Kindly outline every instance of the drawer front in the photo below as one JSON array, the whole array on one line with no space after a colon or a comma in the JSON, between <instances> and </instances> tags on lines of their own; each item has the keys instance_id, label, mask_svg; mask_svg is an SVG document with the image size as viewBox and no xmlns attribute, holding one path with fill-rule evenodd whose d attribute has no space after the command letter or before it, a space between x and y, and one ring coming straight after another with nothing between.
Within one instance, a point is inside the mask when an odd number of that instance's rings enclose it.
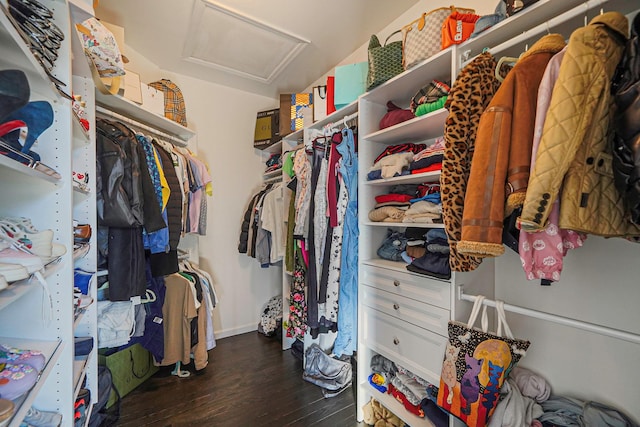
<instances>
[{"instance_id":1,"label":"drawer front","mask_svg":"<svg viewBox=\"0 0 640 427\"><path fill-rule=\"evenodd\" d=\"M398 319L376 310L365 307L363 315L363 341L364 345L415 373L431 383L438 385L447 338Z\"/></svg>"},{"instance_id":2,"label":"drawer front","mask_svg":"<svg viewBox=\"0 0 640 427\"><path fill-rule=\"evenodd\" d=\"M451 288L452 284L449 282L392 270L370 266L366 266L363 271L362 283L394 294L417 300L449 310L451 303Z\"/></svg>"},{"instance_id":3,"label":"drawer front","mask_svg":"<svg viewBox=\"0 0 640 427\"><path fill-rule=\"evenodd\" d=\"M450 313L448 310L418 301L414 300L369 286L361 286L362 291L361 296L363 304L370 307L412 324L429 330L443 336L447 336L447 329Z\"/></svg>"}]
</instances>

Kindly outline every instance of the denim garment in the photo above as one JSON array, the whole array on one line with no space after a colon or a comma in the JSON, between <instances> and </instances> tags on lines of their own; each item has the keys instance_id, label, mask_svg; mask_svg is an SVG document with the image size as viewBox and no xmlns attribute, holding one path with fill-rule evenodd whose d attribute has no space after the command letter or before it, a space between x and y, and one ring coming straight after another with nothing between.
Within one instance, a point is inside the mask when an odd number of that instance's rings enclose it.
<instances>
[{"instance_id":1,"label":"denim garment","mask_svg":"<svg viewBox=\"0 0 640 427\"><path fill-rule=\"evenodd\" d=\"M494 14L482 16L476 21L473 33L470 36L470 38L474 38L484 31L496 24L507 18L506 11L506 5L503 0L499 0L498 4L495 9Z\"/></svg>"},{"instance_id":2,"label":"denim garment","mask_svg":"<svg viewBox=\"0 0 640 427\"><path fill-rule=\"evenodd\" d=\"M407 238L404 233L387 229L387 236L377 251L377 254L380 258L393 261L402 261L401 253L406 249Z\"/></svg>"},{"instance_id":3,"label":"denim garment","mask_svg":"<svg viewBox=\"0 0 640 427\"><path fill-rule=\"evenodd\" d=\"M339 357L343 355L352 355L356 349L357 341L357 285L358 279L357 275L358 257L358 217L357 213L358 207L357 192L358 194L357 180L358 160L355 151L354 135L352 129L342 129L342 135L343 139L336 149L342 156L339 170L341 174L349 196L344 222L339 296L338 331L334 346L333 353Z\"/></svg>"}]
</instances>

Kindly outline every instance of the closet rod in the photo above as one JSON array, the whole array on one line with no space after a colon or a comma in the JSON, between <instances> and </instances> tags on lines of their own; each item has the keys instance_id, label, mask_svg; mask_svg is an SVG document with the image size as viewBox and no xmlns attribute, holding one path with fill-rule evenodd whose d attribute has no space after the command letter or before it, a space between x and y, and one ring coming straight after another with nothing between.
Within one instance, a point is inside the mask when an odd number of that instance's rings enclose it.
<instances>
[{"instance_id":1,"label":"closet rod","mask_svg":"<svg viewBox=\"0 0 640 427\"><path fill-rule=\"evenodd\" d=\"M129 124L137 129L146 131L156 136L166 140L177 146L183 147L187 147L187 143L172 135L170 135L159 130L112 111L107 109L100 106L96 106L96 113L100 115L115 119Z\"/></svg>"},{"instance_id":2,"label":"closet rod","mask_svg":"<svg viewBox=\"0 0 640 427\"><path fill-rule=\"evenodd\" d=\"M358 117L358 112L353 113L353 114L345 116L338 121L336 122L329 123L326 125L322 127L326 128L330 128L335 126L336 125L344 124L348 121Z\"/></svg>"},{"instance_id":3,"label":"closet rod","mask_svg":"<svg viewBox=\"0 0 640 427\"><path fill-rule=\"evenodd\" d=\"M559 25L573 18L581 15L585 15L594 8L602 8L604 1L602 0L588 0L583 3L567 11L536 26L527 30L520 34L494 47L487 47L492 54L494 55L522 42L532 37L550 31L551 26ZM462 66L464 67L474 59L472 57L471 59L462 61Z\"/></svg>"},{"instance_id":4,"label":"closet rod","mask_svg":"<svg viewBox=\"0 0 640 427\"><path fill-rule=\"evenodd\" d=\"M505 303L503 308L507 311L551 322L584 330L638 344L640 344L640 335L583 321L526 308ZM475 302L477 296L473 295L465 294L463 288L463 284L458 287L458 299L466 301ZM482 304L492 307L496 306L496 301L485 299Z\"/></svg>"}]
</instances>

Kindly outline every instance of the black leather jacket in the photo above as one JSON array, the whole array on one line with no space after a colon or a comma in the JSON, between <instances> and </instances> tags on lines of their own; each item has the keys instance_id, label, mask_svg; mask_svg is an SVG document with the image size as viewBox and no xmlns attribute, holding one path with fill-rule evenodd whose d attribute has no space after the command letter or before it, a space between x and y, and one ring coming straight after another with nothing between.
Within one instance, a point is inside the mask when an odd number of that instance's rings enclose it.
<instances>
[{"instance_id":1,"label":"black leather jacket","mask_svg":"<svg viewBox=\"0 0 640 427\"><path fill-rule=\"evenodd\" d=\"M96 184L97 210L99 225L113 227L125 228L143 226L149 233L166 227L158 204L155 198L155 194L142 149L137 142L132 131L120 123L99 119L96 122L97 167L96 172Z\"/></svg>"},{"instance_id":2,"label":"black leather jacket","mask_svg":"<svg viewBox=\"0 0 640 427\"><path fill-rule=\"evenodd\" d=\"M623 197L626 209L632 222L640 225L640 12L634 18L631 28L631 36L626 45L624 54L612 83L612 90L617 108L614 117L613 167L616 187Z\"/></svg>"}]
</instances>

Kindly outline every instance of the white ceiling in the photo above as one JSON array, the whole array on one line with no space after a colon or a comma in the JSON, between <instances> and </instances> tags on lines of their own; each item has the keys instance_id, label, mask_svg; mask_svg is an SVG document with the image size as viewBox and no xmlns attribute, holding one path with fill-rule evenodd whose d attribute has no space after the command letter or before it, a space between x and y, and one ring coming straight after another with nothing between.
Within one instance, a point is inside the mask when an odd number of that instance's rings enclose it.
<instances>
[{"instance_id":1,"label":"white ceiling","mask_svg":"<svg viewBox=\"0 0 640 427\"><path fill-rule=\"evenodd\" d=\"M203 40L216 34L214 30L209 35L193 34L189 38L191 20L194 8L201 6L201 0L101 0L96 9L96 16L108 22L124 27L126 44L162 69L227 86L275 97L278 93L289 93L303 90L367 41L371 36L420 0L230 0L215 0L216 4L234 11L248 18L276 28L282 32L310 41L270 82L245 77L189 59L188 48L194 39ZM242 55L242 46L260 45L262 41L255 41L256 31L235 31L240 40L233 40ZM211 54L225 49L206 49Z\"/></svg>"}]
</instances>

